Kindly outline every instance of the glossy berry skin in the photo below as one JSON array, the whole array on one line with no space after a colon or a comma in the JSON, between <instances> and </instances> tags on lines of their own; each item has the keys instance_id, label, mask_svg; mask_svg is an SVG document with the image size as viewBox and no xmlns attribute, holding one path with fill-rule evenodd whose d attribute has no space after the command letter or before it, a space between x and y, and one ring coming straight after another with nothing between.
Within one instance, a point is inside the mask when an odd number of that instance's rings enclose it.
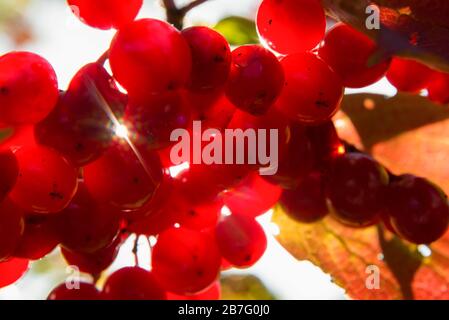
<instances>
[{"instance_id":1,"label":"glossy berry skin","mask_svg":"<svg viewBox=\"0 0 449 320\"><path fill-rule=\"evenodd\" d=\"M333 161L332 168L327 178L326 193L331 211L334 217L342 223L354 227L363 227L371 225L377 222L384 205L383 200L383 195L389 180L387 171L372 158L366 155L355 153L347 153L337 158Z\"/></svg>"},{"instance_id":2,"label":"glossy berry skin","mask_svg":"<svg viewBox=\"0 0 449 320\"><path fill-rule=\"evenodd\" d=\"M61 93L58 104L51 114L35 127L36 142L56 149L77 167L84 166L99 157L110 145L114 135L113 124L111 116L120 119L123 115L124 110L127 103L127 97L119 91L114 81L101 64L95 63L90 63L80 69L71 81L68 89L65 93Z\"/></svg>"},{"instance_id":3,"label":"glossy berry skin","mask_svg":"<svg viewBox=\"0 0 449 320\"><path fill-rule=\"evenodd\" d=\"M279 186L270 183L263 179L256 173L251 173L238 185L224 194L224 202L231 212L238 214L244 214L252 217L256 217L265 213L275 205L281 196L282 190Z\"/></svg>"},{"instance_id":4,"label":"glossy berry skin","mask_svg":"<svg viewBox=\"0 0 449 320\"><path fill-rule=\"evenodd\" d=\"M187 128L191 123L191 115L187 102L182 94L178 91L155 95L143 101L130 101L125 113L124 120L131 133L131 139L137 144L153 150L164 148L173 144L170 140L170 136L173 131L177 129Z\"/></svg>"},{"instance_id":5,"label":"glossy berry skin","mask_svg":"<svg viewBox=\"0 0 449 320\"><path fill-rule=\"evenodd\" d=\"M343 95L344 89L341 81L335 72L332 71L323 60L311 53L304 53L286 56L281 61L285 74L285 81L283 90L277 102L277 107L293 120L311 124L318 124L329 120L337 111L340 105Z\"/></svg>"},{"instance_id":6,"label":"glossy berry skin","mask_svg":"<svg viewBox=\"0 0 449 320\"><path fill-rule=\"evenodd\" d=\"M199 292L207 288L216 281L218 276L221 262L221 257L215 243L209 234L183 228L171 228L160 234L157 242L153 249L152 261L153 263L153 273L160 284L167 290L175 293L184 295Z\"/></svg>"},{"instance_id":7,"label":"glossy berry skin","mask_svg":"<svg viewBox=\"0 0 449 320\"><path fill-rule=\"evenodd\" d=\"M5 135L4 139L0 143L0 148L1 152L8 152L16 150L21 147L26 146L32 146L36 145L36 141L34 135L34 125L22 125L24 126L19 126L12 128L8 128L4 129ZM11 169L14 173L14 168L10 168Z\"/></svg>"},{"instance_id":8,"label":"glossy berry skin","mask_svg":"<svg viewBox=\"0 0 449 320\"><path fill-rule=\"evenodd\" d=\"M55 72L50 64L43 58L38 55L27 52L11 52L0 57L0 123L10 125L33 124L43 119L49 114L56 104L58 97L58 84Z\"/></svg>"},{"instance_id":9,"label":"glossy berry skin","mask_svg":"<svg viewBox=\"0 0 449 320\"><path fill-rule=\"evenodd\" d=\"M326 202L325 188L322 174L318 172L312 172L305 177L294 189L287 189L283 191L279 201L279 203L288 215L299 222L308 223L316 222L325 217L328 213Z\"/></svg>"},{"instance_id":10,"label":"glossy berry skin","mask_svg":"<svg viewBox=\"0 0 449 320\"><path fill-rule=\"evenodd\" d=\"M23 211L8 199L4 199L0 204L0 261L4 260L11 256L18 245L22 236L24 229Z\"/></svg>"},{"instance_id":11,"label":"glossy berry skin","mask_svg":"<svg viewBox=\"0 0 449 320\"><path fill-rule=\"evenodd\" d=\"M447 89L449 86L449 73L435 72L429 83L427 87L429 100L441 104L449 104L449 92Z\"/></svg>"},{"instance_id":12,"label":"glossy berry skin","mask_svg":"<svg viewBox=\"0 0 449 320\"><path fill-rule=\"evenodd\" d=\"M8 150L0 151L0 201L3 201L8 194L14 186L17 180L19 171L17 159L16 158L12 151Z\"/></svg>"},{"instance_id":13,"label":"glossy berry skin","mask_svg":"<svg viewBox=\"0 0 449 320\"><path fill-rule=\"evenodd\" d=\"M61 252L68 265L74 265L78 267L81 272L88 273L92 275L98 275L109 267L113 263L117 256L122 242L121 236L118 236L113 242L105 247L95 251L91 253L77 252L71 251L63 247L61 248Z\"/></svg>"},{"instance_id":14,"label":"glossy berry skin","mask_svg":"<svg viewBox=\"0 0 449 320\"><path fill-rule=\"evenodd\" d=\"M217 226L215 232L216 240L220 250L221 256L234 266L240 268L246 268L252 266L261 258L265 251L267 246L267 241L266 236L262 228L256 220L246 215L241 215L232 213L234 214L223 217Z\"/></svg>"},{"instance_id":15,"label":"glossy berry skin","mask_svg":"<svg viewBox=\"0 0 449 320\"><path fill-rule=\"evenodd\" d=\"M52 291L47 298L47 300L66 300L70 301L83 300L101 300L101 294L96 287L92 284L84 282L79 282L79 288L68 289L66 283L60 285L54 289Z\"/></svg>"},{"instance_id":16,"label":"glossy berry skin","mask_svg":"<svg viewBox=\"0 0 449 320\"><path fill-rule=\"evenodd\" d=\"M131 0L127 1L117 0L69 0L67 1L71 8L73 13L84 23L92 27L105 30L113 28L117 29L134 20L143 4L143 0Z\"/></svg>"},{"instance_id":17,"label":"glossy berry skin","mask_svg":"<svg viewBox=\"0 0 449 320\"><path fill-rule=\"evenodd\" d=\"M313 168L315 164L315 153L312 147L312 143L307 134L306 126L296 123L292 123L289 127L290 134L287 146L283 150L279 152L279 163L277 172L273 175L266 175L261 177L269 182L280 186L287 189L296 187L300 180L306 176Z\"/></svg>"},{"instance_id":18,"label":"glossy berry skin","mask_svg":"<svg viewBox=\"0 0 449 320\"><path fill-rule=\"evenodd\" d=\"M160 183L162 176L162 170L159 158L157 154L143 150L139 150L140 159L133 151L129 145L116 143L104 155L95 161L84 167L84 179L86 187L95 199L102 202L124 210L132 210L140 208L149 200Z\"/></svg>"},{"instance_id":19,"label":"glossy berry skin","mask_svg":"<svg viewBox=\"0 0 449 320\"><path fill-rule=\"evenodd\" d=\"M54 250L60 241L59 233L57 229L57 217L53 215L41 215L27 214L24 219L25 223L24 232L14 253L14 256L31 260L37 260L42 258Z\"/></svg>"},{"instance_id":20,"label":"glossy berry skin","mask_svg":"<svg viewBox=\"0 0 449 320\"><path fill-rule=\"evenodd\" d=\"M168 292L167 293L167 300L178 300L176 301L183 300L220 300L221 296L221 288L219 280L210 287L204 291L201 292L196 294L190 295L180 295Z\"/></svg>"},{"instance_id":21,"label":"glossy berry skin","mask_svg":"<svg viewBox=\"0 0 449 320\"><path fill-rule=\"evenodd\" d=\"M111 43L110 52L110 63L114 76L118 81L128 92L131 98L138 99L148 97L154 94L173 90L182 87L188 82L191 72L192 58L188 44L177 30L166 22L153 19L142 19L129 24L119 31Z\"/></svg>"},{"instance_id":22,"label":"glossy berry skin","mask_svg":"<svg viewBox=\"0 0 449 320\"><path fill-rule=\"evenodd\" d=\"M183 30L182 35L187 42L191 50L192 58L192 70L190 79L187 85L189 89L194 91L213 90L217 88L223 87L228 77L230 70L231 60L232 60L230 47L226 39L219 33L207 27L199 26L195 26Z\"/></svg>"},{"instance_id":23,"label":"glossy berry skin","mask_svg":"<svg viewBox=\"0 0 449 320\"><path fill-rule=\"evenodd\" d=\"M189 229L201 231L210 229L215 227L218 222L219 218L221 214L221 210L224 204L223 203L223 199L219 198L214 201L207 202L193 206L186 201L186 205L185 210L182 211L179 218L179 222L182 227Z\"/></svg>"},{"instance_id":24,"label":"glossy berry skin","mask_svg":"<svg viewBox=\"0 0 449 320\"><path fill-rule=\"evenodd\" d=\"M387 200L386 207L386 212L390 219L391 224L398 235L407 240L413 243L420 244L429 244L439 239L447 230L449 223L449 207L447 202L447 198L443 191L425 179L410 175L404 175L392 182L388 188L386 196Z\"/></svg>"},{"instance_id":25,"label":"glossy berry skin","mask_svg":"<svg viewBox=\"0 0 449 320\"><path fill-rule=\"evenodd\" d=\"M274 50L283 54L290 54L310 50L317 46L325 34L326 23L324 11L319 1L315 0L263 0L259 8L256 21L259 34L264 41Z\"/></svg>"},{"instance_id":26,"label":"glossy berry skin","mask_svg":"<svg viewBox=\"0 0 449 320\"><path fill-rule=\"evenodd\" d=\"M106 247L111 244L117 235L119 230L119 211L96 201L89 192L84 184L80 183L77 193L67 208L62 211L58 218L58 228L61 239L61 245L67 249L77 252L86 253L92 253Z\"/></svg>"},{"instance_id":27,"label":"glossy berry skin","mask_svg":"<svg viewBox=\"0 0 449 320\"><path fill-rule=\"evenodd\" d=\"M110 300L166 300L166 293L157 282L153 273L137 267L127 267L120 269L109 276L104 286L102 294L103 299Z\"/></svg>"},{"instance_id":28,"label":"glossy berry skin","mask_svg":"<svg viewBox=\"0 0 449 320\"><path fill-rule=\"evenodd\" d=\"M386 77L391 84L399 91L405 92L416 93L426 88L430 81L434 73L430 68L419 62L409 59L394 57L392 61L387 73L386 72Z\"/></svg>"},{"instance_id":29,"label":"glossy berry skin","mask_svg":"<svg viewBox=\"0 0 449 320\"><path fill-rule=\"evenodd\" d=\"M237 107L249 113L256 115L264 114L274 103L278 97L282 89L284 80L284 72L276 56L268 50L259 45L246 45L235 49L232 53L232 63L229 78L226 87L226 94L230 101Z\"/></svg>"},{"instance_id":30,"label":"glossy berry skin","mask_svg":"<svg viewBox=\"0 0 449 320\"><path fill-rule=\"evenodd\" d=\"M10 194L10 198L19 206L25 210L30 212L41 213L57 213L66 207L74 196L77 189L77 178L78 172L64 157L52 149L42 146L25 146L15 151L15 155L18 161L19 167L19 176L15 185Z\"/></svg>"},{"instance_id":31,"label":"glossy berry skin","mask_svg":"<svg viewBox=\"0 0 449 320\"><path fill-rule=\"evenodd\" d=\"M345 87L354 88L361 88L373 84L382 78L388 69L390 64L390 59L384 59L374 64L370 61L379 50L375 42L365 35L345 24L339 23L327 32L326 36L323 43L320 47L318 53L321 58L328 63L331 69L335 71L342 80Z\"/></svg>"},{"instance_id":32,"label":"glossy berry skin","mask_svg":"<svg viewBox=\"0 0 449 320\"><path fill-rule=\"evenodd\" d=\"M26 259L12 258L5 261L0 261L0 288L8 286L14 283L20 279L24 275L28 269L29 265L29 261Z\"/></svg>"}]
</instances>

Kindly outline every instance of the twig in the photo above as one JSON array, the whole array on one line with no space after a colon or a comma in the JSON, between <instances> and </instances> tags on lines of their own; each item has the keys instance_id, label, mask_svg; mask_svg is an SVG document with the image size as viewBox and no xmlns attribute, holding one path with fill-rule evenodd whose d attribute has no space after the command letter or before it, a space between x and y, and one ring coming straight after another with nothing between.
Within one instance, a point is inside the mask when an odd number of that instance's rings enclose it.
<instances>
[{"instance_id":1,"label":"twig","mask_svg":"<svg viewBox=\"0 0 449 320\"><path fill-rule=\"evenodd\" d=\"M210 0L195 0L186 5L182 8L180 10L185 14L196 7L199 6L204 3Z\"/></svg>"},{"instance_id":2,"label":"twig","mask_svg":"<svg viewBox=\"0 0 449 320\"><path fill-rule=\"evenodd\" d=\"M173 25L180 30L183 28L183 24L185 16L189 11L202 4L210 0L195 0L181 8L178 8L174 0L162 0L163 3L166 10L166 17L168 22Z\"/></svg>"},{"instance_id":3,"label":"twig","mask_svg":"<svg viewBox=\"0 0 449 320\"><path fill-rule=\"evenodd\" d=\"M106 51L98 58L97 63L103 65L105 64L106 60L110 59L109 58L109 49Z\"/></svg>"},{"instance_id":4,"label":"twig","mask_svg":"<svg viewBox=\"0 0 449 320\"><path fill-rule=\"evenodd\" d=\"M132 252L134 256L135 260L135 266L139 267L138 247L138 244L140 236L136 234L136 238L135 239L133 248Z\"/></svg>"}]
</instances>

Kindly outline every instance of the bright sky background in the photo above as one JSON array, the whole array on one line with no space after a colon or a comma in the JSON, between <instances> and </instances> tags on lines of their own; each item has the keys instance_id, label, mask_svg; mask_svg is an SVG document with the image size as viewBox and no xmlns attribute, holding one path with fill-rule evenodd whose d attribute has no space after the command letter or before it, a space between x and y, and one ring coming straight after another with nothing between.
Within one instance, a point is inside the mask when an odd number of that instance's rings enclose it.
<instances>
[{"instance_id":1,"label":"bright sky background","mask_svg":"<svg viewBox=\"0 0 449 320\"><path fill-rule=\"evenodd\" d=\"M110 41L114 35L114 31L102 31L90 28L82 24L73 16L65 2L61 0L35 0L28 10L27 14L32 25L35 36L35 40L18 49L32 51L40 54L50 61L57 73L61 88L65 88L72 77L78 69L87 63L94 61L107 49ZM270 234L276 229L270 224L268 215L262 218L263 225L269 235L269 245L266 254L253 268L242 271L229 271L241 273L252 273L259 276L278 298L285 299L344 299L344 291L332 283L329 276L325 274L308 262L299 262L292 258L274 239ZM212 25L220 19L230 15L242 15L251 18L255 17L258 0L211 0L190 13L187 18L187 25L192 24ZM53 286L65 276L63 268L56 274L49 274L44 271L37 276L33 273L27 276L16 285L0 290L0 298L37 299L45 298ZM140 14L141 17L163 17L164 13L158 1L145 0L145 5ZM134 262L131 253L131 241L123 248L118 260L114 265L112 270L125 265L130 265ZM382 93L394 95L396 90L383 80L377 84L363 91ZM14 49L11 44L4 36L0 35L0 55ZM142 249L143 256L141 261L148 261L149 258ZM38 268L43 268L41 263ZM49 259L57 259L56 256Z\"/></svg>"}]
</instances>

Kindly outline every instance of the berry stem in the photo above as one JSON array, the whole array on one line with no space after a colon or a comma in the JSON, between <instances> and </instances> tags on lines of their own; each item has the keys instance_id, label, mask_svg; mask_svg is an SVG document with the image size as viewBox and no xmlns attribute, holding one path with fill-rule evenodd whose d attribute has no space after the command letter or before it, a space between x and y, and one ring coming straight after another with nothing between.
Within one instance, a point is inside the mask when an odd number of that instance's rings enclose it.
<instances>
[{"instance_id":1,"label":"berry stem","mask_svg":"<svg viewBox=\"0 0 449 320\"><path fill-rule=\"evenodd\" d=\"M199 6L204 3L210 0L196 0L186 5L182 8L180 10L185 14L196 7Z\"/></svg>"},{"instance_id":2,"label":"berry stem","mask_svg":"<svg viewBox=\"0 0 449 320\"><path fill-rule=\"evenodd\" d=\"M107 60L109 59L109 55L110 53L109 49L106 51L98 58L97 63L101 65L104 65L106 61Z\"/></svg>"},{"instance_id":3,"label":"berry stem","mask_svg":"<svg viewBox=\"0 0 449 320\"><path fill-rule=\"evenodd\" d=\"M134 256L135 262L135 266L138 267L139 265L138 248L138 244L140 236L138 235L136 235L136 237L134 241L134 244L132 252Z\"/></svg>"},{"instance_id":4,"label":"berry stem","mask_svg":"<svg viewBox=\"0 0 449 320\"><path fill-rule=\"evenodd\" d=\"M210 0L195 0L181 8L178 8L174 0L162 0L166 11L166 17L168 22L180 30L183 28L183 24L185 16L189 11L202 4Z\"/></svg>"}]
</instances>

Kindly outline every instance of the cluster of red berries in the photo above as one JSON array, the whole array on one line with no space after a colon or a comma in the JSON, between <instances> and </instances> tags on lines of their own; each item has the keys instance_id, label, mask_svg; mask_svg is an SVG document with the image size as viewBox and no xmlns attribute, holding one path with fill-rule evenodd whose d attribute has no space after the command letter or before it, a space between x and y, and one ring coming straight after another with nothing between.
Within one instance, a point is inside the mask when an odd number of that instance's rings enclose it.
<instances>
[{"instance_id":1,"label":"cluster of red berries","mask_svg":"<svg viewBox=\"0 0 449 320\"><path fill-rule=\"evenodd\" d=\"M9 136L0 143L0 270L10 270L0 275L0 287L13 282L21 275L11 270L26 269L23 261L41 259L58 246L69 265L75 265L83 272L97 276L111 265L124 241L132 234L158 237L152 249L151 272L135 267L121 269L109 276L101 293L94 284L81 283L77 291L62 285L49 294L49 299L213 299L219 298L218 276L221 270L231 267L247 268L261 259L267 245L265 233L255 218L279 203L298 220L308 222L319 220L330 211L343 223L356 227L372 225L383 218L387 227L405 239L418 243L430 243L441 236L449 223L449 208L444 194L426 180L411 176L394 177L367 155L346 153L331 120L338 109L346 87L364 87L385 76L390 64L389 58L370 65L370 58L378 49L373 41L346 25L338 24L325 34L325 14L318 0L263 0L259 9L257 25L261 37L273 51L257 45L242 46L232 51L223 36L208 27L191 27L180 32L165 22L153 19L134 20L143 0L68 0L84 23L100 29L118 28L108 53L112 76L104 68L102 59L84 66L73 78L67 90L59 91L55 73L47 61L33 53L13 52L0 56L0 122ZM170 157L172 130L180 128L191 130L192 120L200 120L207 128L277 129L279 133L279 168L274 176L258 176L260 165L190 164L174 173ZM129 134L116 134L126 127ZM116 82L126 89L126 93L120 90Z\"/></svg>"}]
</instances>

